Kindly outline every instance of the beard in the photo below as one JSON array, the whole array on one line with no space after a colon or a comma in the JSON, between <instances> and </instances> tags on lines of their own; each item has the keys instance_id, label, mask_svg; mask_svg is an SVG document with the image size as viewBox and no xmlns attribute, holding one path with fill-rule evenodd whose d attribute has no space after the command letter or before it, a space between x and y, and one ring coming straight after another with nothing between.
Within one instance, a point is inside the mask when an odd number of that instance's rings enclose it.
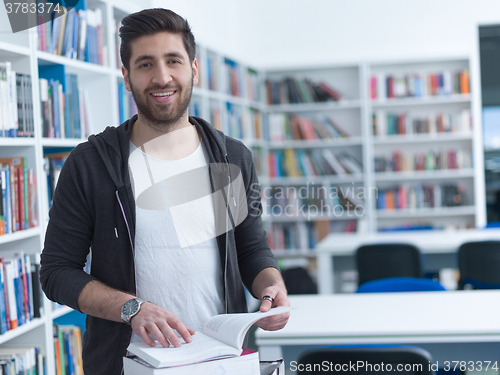
<instances>
[{"instance_id":1,"label":"beard","mask_svg":"<svg viewBox=\"0 0 500 375\"><path fill-rule=\"evenodd\" d=\"M146 119L151 127L162 133L171 129L179 122L186 112L189 106L193 88L193 75L187 86L183 87L180 86L176 87L169 85L163 87L159 86L153 86L149 87L142 93L134 87L130 79L130 86L132 95L137 107L138 113ZM178 103L158 104L148 100L149 94L148 92L155 90L166 90L168 89L172 89L176 90L175 96L179 94Z\"/></svg>"}]
</instances>

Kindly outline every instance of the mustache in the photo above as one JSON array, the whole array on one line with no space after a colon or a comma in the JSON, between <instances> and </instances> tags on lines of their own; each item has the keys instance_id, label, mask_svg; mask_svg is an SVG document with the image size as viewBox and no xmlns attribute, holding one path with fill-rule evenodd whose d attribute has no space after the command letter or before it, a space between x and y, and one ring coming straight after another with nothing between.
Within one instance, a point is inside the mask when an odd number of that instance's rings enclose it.
<instances>
[{"instance_id":1,"label":"mustache","mask_svg":"<svg viewBox=\"0 0 500 375\"><path fill-rule=\"evenodd\" d=\"M163 86L155 85L147 88L146 91L166 90L178 90L178 87L174 85L167 85Z\"/></svg>"}]
</instances>

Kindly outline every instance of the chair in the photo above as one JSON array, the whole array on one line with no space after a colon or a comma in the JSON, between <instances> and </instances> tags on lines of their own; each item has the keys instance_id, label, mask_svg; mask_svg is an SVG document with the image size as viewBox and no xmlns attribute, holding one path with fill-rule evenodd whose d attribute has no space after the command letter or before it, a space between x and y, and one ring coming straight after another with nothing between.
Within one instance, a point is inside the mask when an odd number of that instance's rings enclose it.
<instances>
[{"instance_id":1,"label":"chair","mask_svg":"<svg viewBox=\"0 0 500 375\"><path fill-rule=\"evenodd\" d=\"M422 263L421 254L417 247L413 245L404 243L389 243L385 244L376 244L364 245L358 248L356 252L356 261L358 273L358 286L365 282L375 280L393 277L422 277Z\"/></svg>"},{"instance_id":2,"label":"chair","mask_svg":"<svg viewBox=\"0 0 500 375\"><path fill-rule=\"evenodd\" d=\"M500 241L477 241L475 242L468 242L461 245L458 250L458 259L460 275L458 289L463 289L469 286L475 289L500 289Z\"/></svg>"},{"instance_id":3,"label":"chair","mask_svg":"<svg viewBox=\"0 0 500 375\"><path fill-rule=\"evenodd\" d=\"M365 282L358 287L356 293L366 293L389 292L404 292L427 291L446 291L446 288L442 286L439 282L424 278L402 277L397 277L393 278L389 278L370 281Z\"/></svg>"},{"instance_id":4,"label":"chair","mask_svg":"<svg viewBox=\"0 0 500 375\"><path fill-rule=\"evenodd\" d=\"M403 375L432 375L433 372L429 365L432 361L432 357L426 350L412 346L351 346L347 347L327 347L313 348L300 354L297 363L297 373L305 375L314 374L333 374L338 375L343 374L356 375L368 374L395 373Z\"/></svg>"}]
</instances>

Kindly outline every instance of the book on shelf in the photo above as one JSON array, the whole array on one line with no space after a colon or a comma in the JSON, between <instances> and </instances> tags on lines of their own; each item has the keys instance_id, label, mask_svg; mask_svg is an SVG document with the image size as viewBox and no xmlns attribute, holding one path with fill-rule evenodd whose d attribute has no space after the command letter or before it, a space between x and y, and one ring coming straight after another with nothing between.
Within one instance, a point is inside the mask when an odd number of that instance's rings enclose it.
<instances>
[{"instance_id":1,"label":"book on shelf","mask_svg":"<svg viewBox=\"0 0 500 375\"><path fill-rule=\"evenodd\" d=\"M56 371L58 375L83 375L82 346L82 332L80 327L75 325L64 325L54 324L53 328L55 351Z\"/></svg>"},{"instance_id":2,"label":"book on shelf","mask_svg":"<svg viewBox=\"0 0 500 375\"><path fill-rule=\"evenodd\" d=\"M240 356L216 360L211 360L194 364L160 368L156 368L150 365L136 356L123 358L124 371L124 375L181 375L204 374L227 374L250 375L261 375L258 353L244 348L243 352Z\"/></svg>"},{"instance_id":3,"label":"book on shelf","mask_svg":"<svg viewBox=\"0 0 500 375\"><path fill-rule=\"evenodd\" d=\"M60 6L64 13L58 17L52 17L51 22L42 22L37 26L38 34L38 49L50 53L70 58L102 65L107 65L107 47L104 42L103 31L103 17L101 9L83 9L77 10L74 8L68 12L66 7Z\"/></svg>"},{"instance_id":4,"label":"book on shelf","mask_svg":"<svg viewBox=\"0 0 500 375\"><path fill-rule=\"evenodd\" d=\"M8 346L4 346L0 347L0 373L5 374L44 374L44 368L45 360L39 348L26 346L15 346L12 345Z\"/></svg>"},{"instance_id":5,"label":"book on shelf","mask_svg":"<svg viewBox=\"0 0 500 375\"><path fill-rule=\"evenodd\" d=\"M453 207L466 205L465 186L461 183L434 184L430 183L420 185L402 184L396 187L378 190L377 203L377 209L382 210L410 209L433 208Z\"/></svg>"},{"instance_id":6,"label":"book on shelf","mask_svg":"<svg viewBox=\"0 0 500 375\"><path fill-rule=\"evenodd\" d=\"M332 101L338 101L342 99L342 94L328 83L324 81L316 82L306 78L300 79L289 77L283 78L285 79L277 80L267 79L265 83L266 87L267 101L268 105L283 104L293 104L310 103Z\"/></svg>"},{"instance_id":7,"label":"book on shelf","mask_svg":"<svg viewBox=\"0 0 500 375\"><path fill-rule=\"evenodd\" d=\"M39 284L38 279L38 274L33 272L33 263L31 255L21 254L10 258L0 257L0 329L2 334L9 330L14 329L34 319L36 308L40 314L42 300L39 293L35 299L34 290L35 282Z\"/></svg>"},{"instance_id":8,"label":"book on shelf","mask_svg":"<svg viewBox=\"0 0 500 375\"><path fill-rule=\"evenodd\" d=\"M212 317L205 323L201 332L197 332L192 336L192 343L183 343L180 348L168 347L163 347L157 342L155 347L151 347L143 342L135 342L130 344L127 349L129 353L136 356L156 368L189 365L218 359L222 362L226 358L240 358L243 351L243 343L246 334L251 325L263 318L283 313L290 311L290 307L279 306L265 313L259 312L252 313L223 314ZM259 373L258 354L252 362L256 369L255 375ZM245 363L241 369L251 364Z\"/></svg>"},{"instance_id":9,"label":"book on shelf","mask_svg":"<svg viewBox=\"0 0 500 375\"><path fill-rule=\"evenodd\" d=\"M52 200L55 190L60 173L65 162L71 151L69 150L57 150L57 152L46 152L43 159L44 165L44 169L46 176L49 208L50 208L52 204Z\"/></svg>"},{"instance_id":10,"label":"book on shelf","mask_svg":"<svg viewBox=\"0 0 500 375\"><path fill-rule=\"evenodd\" d=\"M397 75L380 73L372 74L369 80L370 99L374 100L397 99L412 97L421 98L431 96L446 96L459 94L464 95L470 93L470 77L469 70L466 68L459 71L444 70L438 73L424 72L417 72Z\"/></svg>"},{"instance_id":11,"label":"book on shelf","mask_svg":"<svg viewBox=\"0 0 500 375\"><path fill-rule=\"evenodd\" d=\"M11 61L0 62L0 137L16 137L20 136L27 137L31 137L34 135L33 112L33 107L31 91L31 75L21 74L13 70Z\"/></svg>"},{"instance_id":12,"label":"book on shelf","mask_svg":"<svg viewBox=\"0 0 500 375\"><path fill-rule=\"evenodd\" d=\"M34 171L27 166L27 157L12 157L8 158L0 158L0 175L2 179L2 201L4 221L4 225L1 233L9 233L34 227L38 225L38 218L36 208L36 202L37 198L36 191L36 180Z\"/></svg>"},{"instance_id":13,"label":"book on shelf","mask_svg":"<svg viewBox=\"0 0 500 375\"><path fill-rule=\"evenodd\" d=\"M402 153L401 150L395 150L392 154L384 156L375 156L374 159L375 172L403 172L426 171L439 171L473 169L473 163L472 150L458 149L451 149L447 150L410 153Z\"/></svg>"},{"instance_id":14,"label":"book on shelf","mask_svg":"<svg viewBox=\"0 0 500 375\"><path fill-rule=\"evenodd\" d=\"M431 113L427 115L412 115L405 113L389 113L384 110L377 110L372 115L372 123L373 135L377 136L396 135L433 134L451 133L470 134L472 129L472 118L470 109L464 109L459 112L451 113Z\"/></svg>"},{"instance_id":15,"label":"book on shelf","mask_svg":"<svg viewBox=\"0 0 500 375\"><path fill-rule=\"evenodd\" d=\"M240 69L239 65L235 62L226 58L224 60L224 68L225 80L226 84L225 91L226 94L238 97L241 96L241 88Z\"/></svg>"}]
</instances>

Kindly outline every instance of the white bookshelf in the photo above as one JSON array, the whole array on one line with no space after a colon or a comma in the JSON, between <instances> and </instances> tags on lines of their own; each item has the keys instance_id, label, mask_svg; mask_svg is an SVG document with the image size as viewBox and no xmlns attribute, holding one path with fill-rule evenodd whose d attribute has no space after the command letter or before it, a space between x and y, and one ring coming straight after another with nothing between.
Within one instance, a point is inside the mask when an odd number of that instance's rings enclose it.
<instances>
[{"instance_id":1,"label":"white bookshelf","mask_svg":"<svg viewBox=\"0 0 500 375\"><path fill-rule=\"evenodd\" d=\"M312 184L334 186L354 186L359 189L365 189L365 215L357 218L358 226L353 236L376 234L379 230L392 227L426 225L444 229L481 227L485 224L484 193L484 175L482 158L480 117L477 110L480 99L477 82L478 78L477 65L473 57L453 56L415 60L369 61L341 66L337 65L265 71L265 79L281 80L287 77L298 79L324 80L337 89L343 96L342 100L322 103L274 104L266 103L266 112L269 118L278 113L312 117L331 113L351 137L331 140L325 139L310 141L289 140L268 142L264 147L266 154L280 149L305 150L328 148L333 151L347 150L359 160L363 167L362 174L296 177L274 177L267 168L261 182L264 187L285 187ZM469 93L450 92L439 95L427 94L419 97L371 98L371 76L384 77L388 75L399 77L416 73L426 75L444 72L448 75L469 70ZM452 207L442 205L417 207L405 206L389 209L378 206L377 196L369 193L373 189L377 192L400 185L408 186L458 184L465 188L463 204ZM450 118L463 113L470 113L471 125L451 131L435 131L419 133L413 131L402 134L381 134L373 130L372 114L393 114L406 115L408 119L448 114ZM474 161L471 165L466 163L457 167L392 170L375 171L375 157L384 157L388 159L396 152L404 153L409 161L420 153L442 153L450 150L463 152ZM275 247L275 254L282 259L291 258L295 259L303 252L310 260L314 259L315 249L289 246L285 248ZM291 216L285 219L279 215L268 214L264 219L270 228L277 223L291 225L304 221L304 216ZM322 215L308 221L325 220L337 223L350 218ZM270 120L266 126L274 126ZM318 280L321 289L323 280ZM328 238L335 238L334 232Z\"/></svg>"},{"instance_id":2,"label":"white bookshelf","mask_svg":"<svg viewBox=\"0 0 500 375\"><path fill-rule=\"evenodd\" d=\"M0 138L0 157L27 156L29 167L36 169L37 179L37 209L39 221L38 227L0 236L0 256L21 251L34 255L42 252L49 205L43 160L44 149L62 149L72 148L86 140L87 134L98 133L108 125L116 126L120 124L118 97L118 84L123 81L121 66L117 65L116 30L116 23L132 12L143 9L134 3L110 0L87 0L87 9L100 9L102 15L103 47L102 51L104 64L100 65L72 59L39 50L38 45L38 34L36 28L14 34L8 32L0 33L0 61L11 61L13 70L17 72L31 75L35 136L31 138ZM210 119L215 108L218 112L219 126L225 133L239 133L249 147L263 148L262 135L257 138L254 129L252 111L263 113L264 106L261 101L260 88L261 73L243 63L214 50L197 45L198 58L201 75L200 84L193 88L192 106L196 103L199 117ZM78 87L88 93L88 111L90 127L78 138L51 138L42 136L42 107L40 102L39 71L40 67L54 66L63 67L65 73L75 74L78 79ZM55 360L53 330L53 320L74 311L67 307L59 307L45 298L44 303L44 315L5 333L0 336L0 346L17 345L31 345L39 347L46 360L46 370L48 375L55 375ZM233 95L227 90L229 83L223 69L225 59L231 60L238 72L238 95ZM215 62L215 89L209 88L207 58ZM258 93L249 97L250 85L247 81L247 73L250 68L256 75L253 85L253 91ZM0 10L0 20L7 29L9 23L6 12ZM234 108L234 115L230 117L229 108Z\"/></svg>"}]
</instances>

